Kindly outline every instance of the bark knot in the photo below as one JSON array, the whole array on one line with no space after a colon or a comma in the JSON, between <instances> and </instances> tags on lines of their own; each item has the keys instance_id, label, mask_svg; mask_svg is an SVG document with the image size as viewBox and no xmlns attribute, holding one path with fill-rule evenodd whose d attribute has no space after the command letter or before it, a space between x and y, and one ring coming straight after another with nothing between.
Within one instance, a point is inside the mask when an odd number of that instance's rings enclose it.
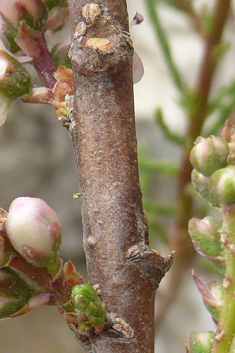
<instances>
[{"instance_id":1,"label":"bark knot","mask_svg":"<svg viewBox=\"0 0 235 353\"><path fill-rule=\"evenodd\" d=\"M118 65L128 60L132 60L133 48L129 33L125 31L119 22L111 16L104 5L92 3L90 4L86 4L82 9L82 13L84 20L78 23L73 37L69 55L73 64L81 75L88 75L88 76L106 71L111 68L115 68L117 70Z\"/></svg>"}]
</instances>

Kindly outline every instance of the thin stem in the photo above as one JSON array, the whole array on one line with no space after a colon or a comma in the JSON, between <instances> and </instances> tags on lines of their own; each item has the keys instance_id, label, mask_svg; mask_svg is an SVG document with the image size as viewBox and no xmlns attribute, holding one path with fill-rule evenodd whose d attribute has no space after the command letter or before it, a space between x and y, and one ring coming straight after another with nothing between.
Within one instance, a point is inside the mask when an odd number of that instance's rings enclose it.
<instances>
[{"instance_id":1,"label":"thin stem","mask_svg":"<svg viewBox=\"0 0 235 353\"><path fill-rule=\"evenodd\" d=\"M221 308L217 327L218 327L215 338L215 342L211 353L218 353L231 352L235 349L232 344L235 333L235 323L234 319L235 315L235 302L234 298L235 286L235 256L233 252L233 248L235 241L235 233L234 229L235 217L235 211L229 207L224 207L222 219L223 219L223 224L221 232L221 236L224 243L224 253L226 273L225 278L223 284L225 289L225 293L223 299L223 305Z\"/></svg>"},{"instance_id":2,"label":"thin stem","mask_svg":"<svg viewBox=\"0 0 235 353\"><path fill-rule=\"evenodd\" d=\"M32 28L28 27L26 23L22 22L17 36L15 39L16 42L23 51L29 56L33 59L33 65L39 76L42 82L45 86L49 88L53 88L56 81L54 76L55 70L56 72L57 67L51 56L47 47L45 39L44 34L38 31L33 30Z\"/></svg>"},{"instance_id":3,"label":"thin stem","mask_svg":"<svg viewBox=\"0 0 235 353\"><path fill-rule=\"evenodd\" d=\"M156 3L152 0L146 0L147 10L155 32L156 37L159 42L167 64L173 81L179 91L183 93L185 88L181 76L175 63L173 59L168 41L167 37L163 28L161 24L155 4Z\"/></svg>"}]
</instances>

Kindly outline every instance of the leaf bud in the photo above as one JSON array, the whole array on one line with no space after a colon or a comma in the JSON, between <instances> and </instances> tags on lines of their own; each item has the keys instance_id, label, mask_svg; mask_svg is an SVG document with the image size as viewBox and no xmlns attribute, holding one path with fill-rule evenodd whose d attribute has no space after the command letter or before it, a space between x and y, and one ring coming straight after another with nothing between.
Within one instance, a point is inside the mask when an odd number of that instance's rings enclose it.
<instances>
[{"instance_id":1,"label":"leaf bud","mask_svg":"<svg viewBox=\"0 0 235 353\"><path fill-rule=\"evenodd\" d=\"M90 284L86 283L85 284L77 285L72 288L72 292L71 299L73 304L75 308L75 310L79 310L83 312L87 317L90 323L95 326L99 325L104 323L106 318L106 313L104 305L99 298L95 290Z\"/></svg>"},{"instance_id":2,"label":"leaf bud","mask_svg":"<svg viewBox=\"0 0 235 353\"><path fill-rule=\"evenodd\" d=\"M22 197L17 198L11 203L6 223L6 230L10 241L15 250L28 262L37 267L42 267L46 266L54 275L58 269L57 261L61 239L61 227L59 218L55 211L42 200L38 198Z\"/></svg>"},{"instance_id":3,"label":"leaf bud","mask_svg":"<svg viewBox=\"0 0 235 353\"><path fill-rule=\"evenodd\" d=\"M205 332L201 332L193 331L191 333L187 343L185 345L187 353L209 353L211 352L214 341L214 333L211 331Z\"/></svg>"},{"instance_id":4,"label":"leaf bud","mask_svg":"<svg viewBox=\"0 0 235 353\"><path fill-rule=\"evenodd\" d=\"M222 204L227 205L234 204L235 202L235 166L227 166L227 167L216 171L212 174L211 179L211 191L215 198L218 198L219 203Z\"/></svg>"},{"instance_id":5,"label":"leaf bud","mask_svg":"<svg viewBox=\"0 0 235 353\"><path fill-rule=\"evenodd\" d=\"M201 137L197 138L195 142L195 145L192 150L190 155L190 159L193 166L197 171L206 176L211 176L217 169L224 168L227 164L227 160L229 152L229 148L226 141L219 137L214 137L212 136L205 139Z\"/></svg>"}]
</instances>

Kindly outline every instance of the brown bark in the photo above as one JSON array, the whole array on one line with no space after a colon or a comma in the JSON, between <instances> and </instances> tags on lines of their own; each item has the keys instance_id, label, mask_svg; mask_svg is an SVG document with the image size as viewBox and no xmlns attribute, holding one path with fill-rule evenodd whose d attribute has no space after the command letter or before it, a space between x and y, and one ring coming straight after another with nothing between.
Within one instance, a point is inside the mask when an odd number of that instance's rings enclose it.
<instances>
[{"instance_id":1,"label":"brown bark","mask_svg":"<svg viewBox=\"0 0 235 353\"><path fill-rule=\"evenodd\" d=\"M99 285L102 300L105 304L112 327L92 339L82 340L86 352L107 353L135 352L136 353L154 353L154 302L155 292L161 279L169 268L172 261L172 257L162 258L159 253L148 248L148 226L142 206L142 196L139 183L133 98L132 65L133 48L128 32L128 20L125 0L103 0L102 4L107 6L108 12L102 7L93 6L83 7L83 19L82 8L87 1L69 0L72 27L74 33L70 55L73 65L75 94L73 110L71 116L70 130L73 141L80 187L84 236L84 247L86 255L89 283Z\"/></svg>"}]
</instances>

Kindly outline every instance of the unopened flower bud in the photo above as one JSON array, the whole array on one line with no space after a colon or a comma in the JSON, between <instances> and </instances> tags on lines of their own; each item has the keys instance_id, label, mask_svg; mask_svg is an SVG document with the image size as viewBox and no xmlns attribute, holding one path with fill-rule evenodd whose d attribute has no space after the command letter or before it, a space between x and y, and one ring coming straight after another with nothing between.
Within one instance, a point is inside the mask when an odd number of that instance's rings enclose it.
<instances>
[{"instance_id":1,"label":"unopened flower bud","mask_svg":"<svg viewBox=\"0 0 235 353\"><path fill-rule=\"evenodd\" d=\"M197 171L206 176L211 176L217 169L223 168L227 165L227 161L229 150L228 145L226 141L219 137L214 137L212 136L205 139L200 137L196 140L195 145L191 152L190 159L193 166Z\"/></svg>"},{"instance_id":2,"label":"unopened flower bud","mask_svg":"<svg viewBox=\"0 0 235 353\"><path fill-rule=\"evenodd\" d=\"M211 179L211 186L214 197L218 198L220 204L230 205L235 203L235 166L226 166L228 167L218 170L212 174Z\"/></svg>"},{"instance_id":3,"label":"unopened flower bud","mask_svg":"<svg viewBox=\"0 0 235 353\"><path fill-rule=\"evenodd\" d=\"M52 272L56 271L59 248L61 240L61 229L59 217L52 208L47 205L44 201L38 198L20 197L14 200L10 205L8 217L6 223L6 228L7 234L12 245L24 259L35 266L40 267L46 266Z\"/></svg>"},{"instance_id":4,"label":"unopened flower bud","mask_svg":"<svg viewBox=\"0 0 235 353\"><path fill-rule=\"evenodd\" d=\"M77 285L72 288L72 292L71 299L75 309L82 311L87 317L90 323L95 326L99 325L104 323L106 318L106 313L104 305L99 298L95 290L90 284L86 283L85 284Z\"/></svg>"},{"instance_id":5,"label":"unopened flower bud","mask_svg":"<svg viewBox=\"0 0 235 353\"><path fill-rule=\"evenodd\" d=\"M211 331L205 332L201 332L193 331L190 335L188 341L185 346L186 348L186 352L189 353L211 353L211 351L214 341L214 333Z\"/></svg>"},{"instance_id":6,"label":"unopened flower bud","mask_svg":"<svg viewBox=\"0 0 235 353\"><path fill-rule=\"evenodd\" d=\"M221 248L220 235L219 230L221 227L220 222L213 217L209 216L202 219L198 219L194 218L189 221L189 233L191 237L193 243L197 251L209 257L214 258L220 256L222 251Z\"/></svg>"}]
</instances>

